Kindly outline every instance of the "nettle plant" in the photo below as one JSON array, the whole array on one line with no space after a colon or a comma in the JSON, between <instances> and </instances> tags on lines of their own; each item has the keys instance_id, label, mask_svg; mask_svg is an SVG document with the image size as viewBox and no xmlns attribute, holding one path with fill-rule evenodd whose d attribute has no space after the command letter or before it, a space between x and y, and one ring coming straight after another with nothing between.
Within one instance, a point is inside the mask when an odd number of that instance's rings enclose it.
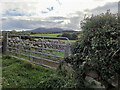
<instances>
[{"instance_id":1,"label":"nettle plant","mask_svg":"<svg viewBox=\"0 0 120 90\"><path fill-rule=\"evenodd\" d=\"M81 69L81 65L85 62L84 66L83 71L88 70L94 70L98 72L101 81L102 80L107 80L116 73L119 73L120 71L120 25L118 21L119 18L117 14L111 14L109 10L105 13L103 13L101 14L96 16L86 17L81 23L81 27L83 31L83 35L82 36L72 47L72 53L74 54L64 60L67 61L65 62L72 64L74 69L75 70L79 71ZM81 71L79 75L83 75L85 74Z\"/></svg>"}]
</instances>

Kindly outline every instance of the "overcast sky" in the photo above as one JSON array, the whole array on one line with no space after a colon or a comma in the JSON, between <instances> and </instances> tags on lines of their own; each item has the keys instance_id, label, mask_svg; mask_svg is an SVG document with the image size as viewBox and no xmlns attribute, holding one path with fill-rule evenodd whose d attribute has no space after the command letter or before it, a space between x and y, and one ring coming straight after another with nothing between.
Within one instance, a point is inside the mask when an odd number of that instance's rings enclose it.
<instances>
[{"instance_id":1,"label":"overcast sky","mask_svg":"<svg viewBox=\"0 0 120 90\"><path fill-rule=\"evenodd\" d=\"M117 13L118 11L118 1L120 0L1 0L0 3L0 16L1 14L0 22L0 26L2 22L2 30L14 30L12 29L19 30L27 30L41 27L52 28L56 27L59 28L67 29L80 30L80 21L84 19L83 18L85 14L89 15L94 14L98 14L106 12L106 10L110 9L112 13Z\"/></svg>"}]
</instances>

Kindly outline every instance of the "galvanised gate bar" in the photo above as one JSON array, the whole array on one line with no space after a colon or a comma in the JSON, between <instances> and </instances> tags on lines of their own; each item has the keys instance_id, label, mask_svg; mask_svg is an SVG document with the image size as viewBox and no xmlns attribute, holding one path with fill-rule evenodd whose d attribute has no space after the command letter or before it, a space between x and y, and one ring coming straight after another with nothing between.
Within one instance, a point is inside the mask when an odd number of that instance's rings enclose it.
<instances>
[{"instance_id":1,"label":"galvanised gate bar","mask_svg":"<svg viewBox=\"0 0 120 90\"><path fill-rule=\"evenodd\" d=\"M58 65L58 63L66 57L70 55L71 54L70 49L70 43L68 38L64 37L49 37L37 36L21 35L10 35L6 34L7 51L7 54L11 54L15 56L17 58L24 59L32 62L38 64L43 65L43 66L55 69Z\"/></svg>"}]
</instances>

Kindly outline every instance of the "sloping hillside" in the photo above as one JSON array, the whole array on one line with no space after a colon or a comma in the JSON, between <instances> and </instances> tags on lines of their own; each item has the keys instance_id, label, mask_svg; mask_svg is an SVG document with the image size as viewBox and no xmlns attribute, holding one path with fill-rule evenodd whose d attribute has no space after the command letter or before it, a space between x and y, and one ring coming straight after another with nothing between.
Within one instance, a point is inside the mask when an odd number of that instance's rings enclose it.
<instances>
[{"instance_id":1,"label":"sloping hillside","mask_svg":"<svg viewBox=\"0 0 120 90\"><path fill-rule=\"evenodd\" d=\"M69 31L74 31L72 30L67 30L59 28L45 28L42 27L38 28L31 30L25 32L56 32Z\"/></svg>"}]
</instances>

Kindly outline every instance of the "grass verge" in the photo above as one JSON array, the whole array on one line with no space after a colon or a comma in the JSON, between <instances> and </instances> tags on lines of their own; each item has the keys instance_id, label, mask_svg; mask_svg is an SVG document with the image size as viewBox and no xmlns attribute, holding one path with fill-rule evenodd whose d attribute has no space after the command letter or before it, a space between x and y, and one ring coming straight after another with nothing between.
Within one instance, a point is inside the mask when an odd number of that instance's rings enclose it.
<instances>
[{"instance_id":1,"label":"grass verge","mask_svg":"<svg viewBox=\"0 0 120 90\"><path fill-rule=\"evenodd\" d=\"M55 70L54 70L40 66L41 65L38 65L25 61L14 58L10 56L3 56L2 63L3 67L2 65L2 76L3 74L2 79L3 81L2 82L3 88L35 88L39 87L39 88L43 88L45 87L41 87L42 85L40 86L39 83L44 82L44 80L50 76L50 74L55 73Z\"/></svg>"},{"instance_id":2,"label":"grass verge","mask_svg":"<svg viewBox=\"0 0 120 90\"><path fill-rule=\"evenodd\" d=\"M55 70L51 69L38 65L22 60L14 58L15 57L9 56L7 55L6 57L5 54L2 58L2 66L3 64L2 71L2 87L5 88L43 88L47 90L47 89L60 88L73 88L77 87L76 80L73 78L72 78L62 75L63 74L59 72L59 69Z\"/></svg>"}]
</instances>

